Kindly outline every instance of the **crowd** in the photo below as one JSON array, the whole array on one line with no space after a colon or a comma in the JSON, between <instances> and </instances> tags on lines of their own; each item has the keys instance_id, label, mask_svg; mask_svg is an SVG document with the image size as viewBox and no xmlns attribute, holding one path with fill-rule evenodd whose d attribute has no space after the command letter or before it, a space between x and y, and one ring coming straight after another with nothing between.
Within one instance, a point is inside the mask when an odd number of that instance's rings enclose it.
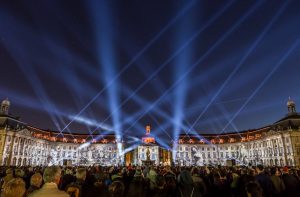
<instances>
[{"instance_id":1,"label":"crowd","mask_svg":"<svg viewBox=\"0 0 300 197\"><path fill-rule=\"evenodd\" d=\"M182 167L157 166L143 167L138 166L116 167L103 167L99 166L87 167L60 167L56 166L46 167L4 167L0 167L1 187L1 197L75 197L139 197L199 197L203 196L242 197L273 197L282 196L287 197L300 196L300 170L296 168L280 167L265 167L261 166L251 167Z\"/></svg>"}]
</instances>

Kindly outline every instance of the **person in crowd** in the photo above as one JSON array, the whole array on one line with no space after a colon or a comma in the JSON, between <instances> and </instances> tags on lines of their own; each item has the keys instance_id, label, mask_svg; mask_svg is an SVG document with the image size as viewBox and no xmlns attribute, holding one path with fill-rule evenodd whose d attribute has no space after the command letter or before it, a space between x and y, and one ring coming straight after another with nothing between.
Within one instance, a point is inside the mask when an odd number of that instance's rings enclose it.
<instances>
[{"instance_id":1,"label":"person in crowd","mask_svg":"<svg viewBox=\"0 0 300 197\"><path fill-rule=\"evenodd\" d=\"M285 196L294 197L299 196L300 192L300 184L298 179L294 175L289 173L289 169L288 167L284 167L283 170L282 180L283 180L285 186L285 190L283 191L283 195Z\"/></svg>"},{"instance_id":2,"label":"person in crowd","mask_svg":"<svg viewBox=\"0 0 300 197\"><path fill-rule=\"evenodd\" d=\"M247 197L263 197L263 193L262 189L258 183L257 182L249 181L251 182L247 183L246 187ZM267 195L266 197L268 197Z\"/></svg>"},{"instance_id":3,"label":"person in crowd","mask_svg":"<svg viewBox=\"0 0 300 197\"><path fill-rule=\"evenodd\" d=\"M62 176L61 181L59 187L60 190L65 190L67 185L71 184L71 183L76 181L76 177L74 176L73 175L73 170L68 168L65 170L65 174Z\"/></svg>"},{"instance_id":4,"label":"person in crowd","mask_svg":"<svg viewBox=\"0 0 300 197\"><path fill-rule=\"evenodd\" d=\"M197 190L199 190L199 192L205 196L207 192L207 189L203 179L200 175L200 172L198 168L193 168L191 172L194 185Z\"/></svg>"},{"instance_id":5,"label":"person in crowd","mask_svg":"<svg viewBox=\"0 0 300 197\"><path fill-rule=\"evenodd\" d=\"M68 185L66 188L67 193L71 194L71 197L73 196L78 197L83 197L90 196L89 192L91 191L91 187L85 181L87 176L87 172L85 168L78 168L76 174L76 181Z\"/></svg>"},{"instance_id":6,"label":"person in crowd","mask_svg":"<svg viewBox=\"0 0 300 197\"><path fill-rule=\"evenodd\" d=\"M258 165L256 168L257 175L255 176L255 180L258 182L261 187L263 191L263 195L269 197L274 196L275 189L271 180L270 176L266 174L263 166L262 165Z\"/></svg>"},{"instance_id":7,"label":"person in crowd","mask_svg":"<svg viewBox=\"0 0 300 197\"><path fill-rule=\"evenodd\" d=\"M32 197L69 197L69 196L66 192L58 190L58 185L60 181L61 175L61 171L60 167L54 166L50 166L52 167L47 167L44 171L43 178L44 182L45 182L41 189L35 191L28 196Z\"/></svg>"},{"instance_id":8,"label":"person in crowd","mask_svg":"<svg viewBox=\"0 0 300 197\"><path fill-rule=\"evenodd\" d=\"M8 182L14 178L14 177L13 173L14 175L14 170L11 168L9 168L7 169L5 174L6 174L1 181L1 189L3 189Z\"/></svg>"},{"instance_id":9,"label":"person in crowd","mask_svg":"<svg viewBox=\"0 0 300 197\"><path fill-rule=\"evenodd\" d=\"M16 169L15 170L15 178L22 178L23 180L24 176L24 171L22 169L18 168Z\"/></svg>"},{"instance_id":10,"label":"person in crowd","mask_svg":"<svg viewBox=\"0 0 300 197\"><path fill-rule=\"evenodd\" d=\"M157 174L154 168L155 167L151 167L149 171L146 176L149 181L149 187L152 192L156 187L156 178Z\"/></svg>"},{"instance_id":11,"label":"person in crowd","mask_svg":"<svg viewBox=\"0 0 300 197\"><path fill-rule=\"evenodd\" d=\"M12 179L6 183L3 189L3 191L1 197L24 197L26 192L25 183L22 178L14 178Z\"/></svg>"},{"instance_id":12,"label":"person in crowd","mask_svg":"<svg viewBox=\"0 0 300 197\"><path fill-rule=\"evenodd\" d=\"M176 175L168 165L163 171L163 175L165 179L165 186L164 186L166 191L168 194L168 196L177 196L178 192L177 190L177 186Z\"/></svg>"},{"instance_id":13,"label":"person in crowd","mask_svg":"<svg viewBox=\"0 0 300 197\"><path fill-rule=\"evenodd\" d=\"M121 181L117 180L117 181L112 182L112 184L110 185L108 190L109 192L110 197L123 197L124 195L125 187L123 183Z\"/></svg>"},{"instance_id":14,"label":"person in crowd","mask_svg":"<svg viewBox=\"0 0 300 197\"><path fill-rule=\"evenodd\" d=\"M157 175L156 178L156 184L157 188L156 186L154 197L168 197L168 194L165 188L165 184L166 184L164 176L160 175Z\"/></svg>"},{"instance_id":15,"label":"person in crowd","mask_svg":"<svg viewBox=\"0 0 300 197\"><path fill-rule=\"evenodd\" d=\"M270 177L275 189L274 194L274 196L282 196L282 194L285 189L285 185L283 181L280 176L281 176L280 172L279 172L278 168L274 168L276 167L272 168L271 169L271 177Z\"/></svg>"},{"instance_id":16,"label":"person in crowd","mask_svg":"<svg viewBox=\"0 0 300 197\"><path fill-rule=\"evenodd\" d=\"M40 173L36 173L32 175L30 179L30 186L27 191L27 195L28 195L37 190L40 189L43 180L42 179L42 175Z\"/></svg>"},{"instance_id":17,"label":"person in crowd","mask_svg":"<svg viewBox=\"0 0 300 197\"><path fill-rule=\"evenodd\" d=\"M132 181L129 186L129 191L128 189L127 197L138 197L145 196L145 189L144 189L146 184L145 183L144 177L141 169L139 168L137 168L136 173L135 171L134 177Z\"/></svg>"},{"instance_id":18,"label":"person in crowd","mask_svg":"<svg viewBox=\"0 0 300 197\"><path fill-rule=\"evenodd\" d=\"M195 189L194 183L190 172L186 169L184 169L184 170L180 172L178 179L179 179L178 181L179 185L178 189L179 191L178 196L183 197L191 197L202 196L202 195L199 190Z\"/></svg>"}]
</instances>

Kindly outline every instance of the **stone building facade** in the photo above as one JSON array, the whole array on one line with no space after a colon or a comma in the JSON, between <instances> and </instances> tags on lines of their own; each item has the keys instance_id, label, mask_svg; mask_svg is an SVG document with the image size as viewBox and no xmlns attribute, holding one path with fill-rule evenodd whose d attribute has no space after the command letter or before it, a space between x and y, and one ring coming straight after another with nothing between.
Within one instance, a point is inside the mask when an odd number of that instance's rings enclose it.
<instances>
[{"instance_id":1,"label":"stone building facade","mask_svg":"<svg viewBox=\"0 0 300 197\"><path fill-rule=\"evenodd\" d=\"M296 104L291 100L288 101L288 114L280 120L272 124L259 129L215 135L202 134L196 135L180 135L178 139L175 143L173 151L167 150L161 147L150 133L150 126L146 131L146 135L137 146L128 151L124 146L123 141L118 141L114 134L103 135L99 134L95 135L62 133L36 128L29 125L12 116L8 112L11 103L6 99L1 103L0 110L0 165L34 165L114 165L133 164L142 165L146 158L148 149L150 153L150 160L157 165L170 165L170 164L191 166L198 165L255 165L260 164L272 166L283 166L287 165L292 166L300 166L300 116L296 111Z\"/></svg>"},{"instance_id":2,"label":"stone building facade","mask_svg":"<svg viewBox=\"0 0 300 197\"><path fill-rule=\"evenodd\" d=\"M253 130L215 135L181 135L176 143L176 147L174 158L175 165L227 165L237 164L235 165L257 165L259 164L271 166L286 166L300 166L300 116L296 111L296 106L293 100L289 100L287 104L288 109L288 113L285 117L271 125L259 129Z\"/></svg>"},{"instance_id":3,"label":"stone building facade","mask_svg":"<svg viewBox=\"0 0 300 197\"><path fill-rule=\"evenodd\" d=\"M123 163L123 158L118 150L118 143L122 143L116 140L115 135L103 135L69 134L42 130L28 125L13 117L8 114L9 105L11 105L7 99L2 102L0 113L0 165L12 165L16 166L29 165L37 166L35 165L93 165L97 164L102 165L117 165Z\"/></svg>"}]
</instances>

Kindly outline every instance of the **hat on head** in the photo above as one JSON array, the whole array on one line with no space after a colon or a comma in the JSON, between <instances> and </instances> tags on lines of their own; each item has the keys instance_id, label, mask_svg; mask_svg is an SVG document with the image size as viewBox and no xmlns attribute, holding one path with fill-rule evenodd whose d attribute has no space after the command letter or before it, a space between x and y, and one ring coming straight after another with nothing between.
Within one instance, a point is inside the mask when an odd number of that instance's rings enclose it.
<instances>
[{"instance_id":1,"label":"hat on head","mask_svg":"<svg viewBox=\"0 0 300 197\"><path fill-rule=\"evenodd\" d=\"M287 166L286 166L283 168L283 172L288 172L289 170Z\"/></svg>"}]
</instances>

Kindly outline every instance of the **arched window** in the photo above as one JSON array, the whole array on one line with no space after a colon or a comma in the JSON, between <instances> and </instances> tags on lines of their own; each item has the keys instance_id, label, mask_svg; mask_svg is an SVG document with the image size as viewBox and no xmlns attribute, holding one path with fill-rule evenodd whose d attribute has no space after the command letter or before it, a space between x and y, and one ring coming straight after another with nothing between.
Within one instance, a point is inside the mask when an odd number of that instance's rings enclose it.
<instances>
[{"instance_id":1,"label":"arched window","mask_svg":"<svg viewBox=\"0 0 300 197\"><path fill-rule=\"evenodd\" d=\"M16 157L14 157L12 163L13 167L14 166L16 165L16 161L17 161Z\"/></svg>"}]
</instances>

